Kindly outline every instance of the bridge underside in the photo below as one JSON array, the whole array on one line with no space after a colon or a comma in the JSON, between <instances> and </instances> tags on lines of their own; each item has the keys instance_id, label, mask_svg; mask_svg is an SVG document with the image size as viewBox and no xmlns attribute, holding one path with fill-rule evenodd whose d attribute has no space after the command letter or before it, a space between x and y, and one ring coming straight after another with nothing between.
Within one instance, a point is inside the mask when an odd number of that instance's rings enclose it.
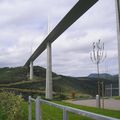
<instances>
[{"instance_id":1,"label":"bridge underside","mask_svg":"<svg viewBox=\"0 0 120 120\"><path fill-rule=\"evenodd\" d=\"M25 64L25 66L29 66L30 62L30 61L34 61L46 48L48 42L52 43L54 41L68 28L81 16L91 7L99 0L79 0L77 3L67 14L58 24L45 39L36 50L28 60Z\"/></svg>"}]
</instances>

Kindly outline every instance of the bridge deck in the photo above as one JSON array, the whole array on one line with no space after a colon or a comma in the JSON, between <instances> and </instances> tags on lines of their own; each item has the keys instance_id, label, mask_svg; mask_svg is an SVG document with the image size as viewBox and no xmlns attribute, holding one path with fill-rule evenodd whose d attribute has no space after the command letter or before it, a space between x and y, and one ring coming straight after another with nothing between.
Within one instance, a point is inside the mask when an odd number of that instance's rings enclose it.
<instances>
[{"instance_id":1,"label":"bridge deck","mask_svg":"<svg viewBox=\"0 0 120 120\"><path fill-rule=\"evenodd\" d=\"M79 0L76 4L66 15L58 24L45 39L39 46L36 50L31 56L25 64L25 66L29 66L30 62L30 61L34 61L46 48L48 42L52 43L54 41L68 28L81 16L91 7L99 0Z\"/></svg>"}]
</instances>

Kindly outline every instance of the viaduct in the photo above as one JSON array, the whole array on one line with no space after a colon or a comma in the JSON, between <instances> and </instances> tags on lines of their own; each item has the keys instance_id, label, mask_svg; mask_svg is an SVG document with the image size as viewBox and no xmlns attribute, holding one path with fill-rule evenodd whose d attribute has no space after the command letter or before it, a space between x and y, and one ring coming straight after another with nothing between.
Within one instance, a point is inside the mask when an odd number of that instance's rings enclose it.
<instances>
[{"instance_id":1,"label":"viaduct","mask_svg":"<svg viewBox=\"0 0 120 120\"><path fill-rule=\"evenodd\" d=\"M56 26L48 35L35 51L30 57L27 61L24 66L30 66L30 80L34 79L33 78L33 63L36 58L46 49L47 49L47 61L46 78L46 99L51 99L53 98L52 91L52 67L51 46L52 42L53 42L67 29L80 17L90 8L99 0L79 0L75 5L65 16ZM117 28L118 34L118 47L119 45L118 49L119 63L119 69L120 67L120 23L119 25L120 21L120 0L115 0L116 2L117 19L117 23L118 29ZM120 88L119 90L119 96L120 94ZM119 89L120 87L120 82L119 83ZM119 81L120 81L120 77L119 76ZM120 69L119 70L120 72Z\"/></svg>"}]
</instances>

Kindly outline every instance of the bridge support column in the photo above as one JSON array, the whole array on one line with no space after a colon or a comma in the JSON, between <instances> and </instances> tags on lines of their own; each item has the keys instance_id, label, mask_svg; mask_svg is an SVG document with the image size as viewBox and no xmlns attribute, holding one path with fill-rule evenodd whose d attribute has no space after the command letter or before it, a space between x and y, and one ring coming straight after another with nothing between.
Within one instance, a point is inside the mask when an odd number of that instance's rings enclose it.
<instances>
[{"instance_id":1,"label":"bridge support column","mask_svg":"<svg viewBox=\"0 0 120 120\"><path fill-rule=\"evenodd\" d=\"M118 57L119 71L119 84L118 82L119 86L119 97L120 95L120 0L115 0L116 4L116 16L117 28L117 32L118 46Z\"/></svg>"},{"instance_id":2,"label":"bridge support column","mask_svg":"<svg viewBox=\"0 0 120 120\"><path fill-rule=\"evenodd\" d=\"M33 80L33 61L31 61L30 64L30 80Z\"/></svg>"},{"instance_id":3,"label":"bridge support column","mask_svg":"<svg viewBox=\"0 0 120 120\"><path fill-rule=\"evenodd\" d=\"M51 43L48 42L47 45L47 63L46 76L46 99L52 99L53 98L52 91L52 61L51 48Z\"/></svg>"}]
</instances>

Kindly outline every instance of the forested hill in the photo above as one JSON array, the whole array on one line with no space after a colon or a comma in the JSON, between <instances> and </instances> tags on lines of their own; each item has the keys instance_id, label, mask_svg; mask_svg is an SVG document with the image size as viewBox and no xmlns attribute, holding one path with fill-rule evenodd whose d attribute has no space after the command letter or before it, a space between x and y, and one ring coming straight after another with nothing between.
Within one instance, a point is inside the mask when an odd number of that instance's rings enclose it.
<instances>
[{"instance_id":1,"label":"forested hill","mask_svg":"<svg viewBox=\"0 0 120 120\"><path fill-rule=\"evenodd\" d=\"M38 66L34 66L34 80L32 81L29 80L29 68L21 67L10 68L6 67L4 68L0 68L0 85L5 87L6 86L10 88L28 89L32 90L33 89L38 90L45 91L45 85L46 69L43 68ZM92 74L86 77L74 77L59 75L55 73L52 73L53 79L53 90L56 92L61 92L70 93L75 92L87 94L95 95L97 90L97 83L98 77L97 79L96 74ZM102 78L99 80L103 80L105 83L106 84L115 83L116 85L118 81L117 76L111 76L110 74L108 79L100 77Z\"/></svg>"}]
</instances>

